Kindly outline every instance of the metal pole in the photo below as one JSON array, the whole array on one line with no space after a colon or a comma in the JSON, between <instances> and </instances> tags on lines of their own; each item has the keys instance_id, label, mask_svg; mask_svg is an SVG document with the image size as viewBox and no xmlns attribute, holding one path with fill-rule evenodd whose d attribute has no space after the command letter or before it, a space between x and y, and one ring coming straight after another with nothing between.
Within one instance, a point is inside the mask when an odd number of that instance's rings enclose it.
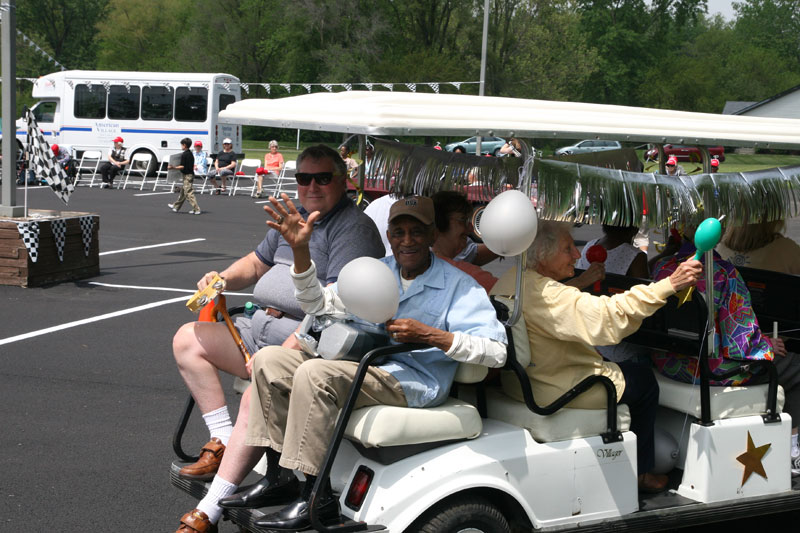
<instances>
[{"instance_id":1,"label":"metal pole","mask_svg":"<svg viewBox=\"0 0 800 533\"><path fill-rule=\"evenodd\" d=\"M485 80L486 62L488 39L488 27L490 7L489 0L484 0L484 15L482 41L481 63L480 72L479 96L485 96ZM481 156L481 143L482 139L479 135L476 140L476 155Z\"/></svg>"},{"instance_id":2,"label":"metal pole","mask_svg":"<svg viewBox=\"0 0 800 533\"><path fill-rule=\"evenodd\" d=\"M296 148L299 152L300 148L300 129L297 130L297 135Z\"/></svg>"},{"instance_id":3,"label":"metal pole","mask_svg":"<svg viewBox=\"0 0 800 533\"><path fill-rule=\"evenodd\" d=\"M2 170L3 180L0 201L0 216L11 217L22 217L24 208L16 205L16 163L17 157L16 134L16 102L15 98L16 84L16 58L15 39L16 35L15 14L15 0L6 0L2 7L2 21L0 25L0 39L2 39L2 90L2 130L4 134L2 140Z\"/></svg>"}]
</instances>

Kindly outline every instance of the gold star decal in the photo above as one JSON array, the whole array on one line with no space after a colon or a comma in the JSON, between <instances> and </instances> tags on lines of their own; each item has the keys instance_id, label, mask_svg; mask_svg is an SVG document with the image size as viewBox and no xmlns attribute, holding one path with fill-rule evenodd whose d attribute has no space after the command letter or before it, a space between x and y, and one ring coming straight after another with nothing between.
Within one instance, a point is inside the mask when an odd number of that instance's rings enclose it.
<instances>
[{"instance_id":1,"label":"gold star decal","mask_svg":"<svg viewBox=\"0 0 800 533\"><path fill-rule=\"evenodd\" d=\"M737 460L745 466L742 481L742 487L754 471L767 480L767 476L762 463L762 459L772 444L766 444L756 448L749 431L747 437L747 451L737 457Z\"/></svg>"}]
</instances>

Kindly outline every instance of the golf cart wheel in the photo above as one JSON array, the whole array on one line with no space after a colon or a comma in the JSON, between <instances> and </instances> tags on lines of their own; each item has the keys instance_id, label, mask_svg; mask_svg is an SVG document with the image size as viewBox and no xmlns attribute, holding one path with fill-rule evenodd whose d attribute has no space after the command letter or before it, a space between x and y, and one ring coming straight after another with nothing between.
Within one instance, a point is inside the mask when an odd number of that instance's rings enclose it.
<instances>
[{"instance_id":1,"label":"golf cart wheel","mask_svg":"<svg viewBox=\"0 0 800 533\"><path fill-rule=\"evenodd\" d=\"M467 497L463 499L451 499L436 506L422 516L406 532L435 533L510 533L511 529L507 520L497 508L486 499L478 497Z\"/></svg>"},{"instance_id":2,"label":"golf cart wheel","mask_svg":"<svg viewBox=\"0 0 800 533\"><path fill-rule=\"evenodd\" d=\"M354 191L348 190L347 194L350 199L363 211L372 202L366 194L363 195L360 204L358 201L358 194Z\"/></svg>"}]
</instances>

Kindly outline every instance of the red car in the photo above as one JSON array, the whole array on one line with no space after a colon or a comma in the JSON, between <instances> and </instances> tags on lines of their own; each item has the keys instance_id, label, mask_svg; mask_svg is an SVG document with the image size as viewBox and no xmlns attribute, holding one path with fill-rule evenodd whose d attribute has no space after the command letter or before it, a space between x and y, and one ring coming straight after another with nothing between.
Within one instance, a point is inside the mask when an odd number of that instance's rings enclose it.
<instances>
[{"instance_id":1,"label":"red car","mask_svg":"<svg viewBox=\"0 0 800 533\"><path fill-rule=\"evenodd\" d=\"M667 144L663 148L666 156L675 156L680 161L688 161L701 162L701 154L699 148L695 146ZM708 147L711 158L717 158L720 162L725 162L724 147L720 146ZM658 159L658 149L652 148L645 153L647 160L653 161Z\"/></svg>"}]
</instances>

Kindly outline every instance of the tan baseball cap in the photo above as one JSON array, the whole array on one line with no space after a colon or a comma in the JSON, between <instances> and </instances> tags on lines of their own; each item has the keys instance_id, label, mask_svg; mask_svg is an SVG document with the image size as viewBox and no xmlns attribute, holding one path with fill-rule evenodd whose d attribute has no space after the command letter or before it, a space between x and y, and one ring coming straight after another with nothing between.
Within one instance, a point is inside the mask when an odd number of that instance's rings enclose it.
<instances>
[{"instance_id":1,"label":"tan baseball cap","mask_svg":"<svg viewBox=\"0 0 800 533\"><path fill-rule=\"evenodd\" d=\"M388 221L390 222L399 216L406 215L415 218L424 224L429 225L433 223L435 218L433 202L431 198L418 196L411 196L413 197L404 198L397 201L391 206Z\"/></svg>"}]
</instances>

